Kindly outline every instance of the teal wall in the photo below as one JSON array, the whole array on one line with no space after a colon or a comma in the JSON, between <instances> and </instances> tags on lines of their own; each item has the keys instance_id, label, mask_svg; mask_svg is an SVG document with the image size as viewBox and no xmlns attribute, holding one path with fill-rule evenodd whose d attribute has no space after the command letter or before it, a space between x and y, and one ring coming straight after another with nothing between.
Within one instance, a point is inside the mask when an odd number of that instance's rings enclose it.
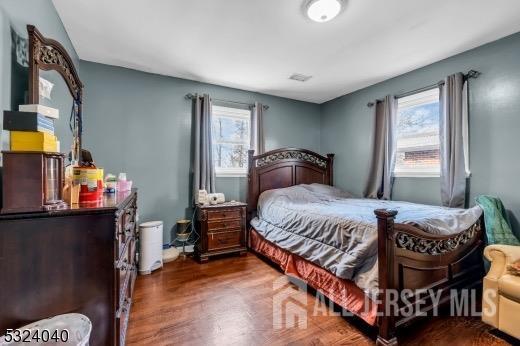
<instances>
[{"instance_id":1,"label":"teal wall","mask_svg":"<svg viewBox=\"0 0 520 346\"><path fill-rule=\"evenodd\" d=\"M83 147L91 151L97 164L105 169L105 173L125 172L139 189L139 207L140 221L151 220L163 220L165 224L164 241L170 240L170 230L177 219L189 216L190 169L192 102L183 97L188 93L208 93L214 98L248 103L261 102L271 107L265 113L265 129L266 150L287 146L302 147L320 152L320 105L313 104L176 78L151 74L123 68L81 61L81 72L85 87ZM225 193L227 199L245 200L246 178L217 178L217 191Z\"/></svg>"},{"instance_id":2,"label":"teal wall","mask_svg":"<svg viewBox=\"0 0 520 346\"><path fill-rule=\"evenodd\" d=\"M373 120L373 108L367 108L367 102L380 98L388 94L398 94L436 83L447 75L460 71L465 72L473 68L483 73L479 78L470 80L470 167L472 174L470 181L470 194L471 204L477 195L488 194L499 196L511 212L511 218L516 231L520 234L519 220L520 216L520 189L516 186L520 172L519 138L520 124L520 33L518 33L417 70L335 99L321 105L321 148L323 152L335 152L335 182L340 187L360 195L366 179L371 151ZM440 204L440 187L438 178L397 178L394 187L394 199L433 204Z\"/></svg>"},{"instance_id":3,"label":"teal wall","mask_svg":"<svg viewBox=\"0 0 520 346\"><path fill-rule=\"evenodd\" d=\"M12 44L11 37L11 27L22 37L27 38L26 24L33 24L46 36L55 39L65 47L77 68L79 67L79 58L68 36L51 0L0 0L0 7L0 129L2 129L3 119L2 110L17 110L18 104L22 103L28 88L27 69L17 64L11 53ZM62 151L67 151L72 141L68 120L72 104L72 98L63 79L55 72L42 72L42 76L55 84L51 96L53 102L41 102L59 109L61 116L55 124L57 134L62 143ZM8 131L0 131L0 148L6 151L9 147L9 140ZM21 98L22 102L19 102L18 94Z\"/></svg>"},{"instance_id":4,"label":"teal wall","mask_svg":"<svg viewBox=\"0 0 520 346\"><path fill-rule=\"evenodd\" d=\"M139 202L141 221L155 219L165 220L165 241L169 241L171 228L177 219L189 216L191 129L191 102L183 98L186 93L209 93L212 97L251 103L259 101L269 105L265 120L266 149L288 146L302 147L324 153L335 152L335 181L338 186L357 194L361 194L368 170L368 159L371 154L373 109L366 107L366 103L387 94L397 94L432 84L451 73L473 69L483 72L478 79L470 81L470 163L472 174L470 181L470 200L480 194L499 195L510 210L515 230L520 233L520 198L515 183L520 170L517 133L520 127L520 34L516 34L428 66L319 105L175 78L150 74L122 68L80 61L58 16L51 0L1 0L0 5L0 105L2 109L12 109L12 85L25 85L26 81L13 81L12 70L10 26L24 34L26 24L34 24L47 36L57 39L71 54L85 85L84 130L84 147L91 150L97 163L105 168L105 173L125 171L140 189ZM394 190L394 199L433 204L440 204L439 180L435 178L397 178ZM244 200L246 193L246 178L217 178L217 189L225 193L228 199ZM68 118L68 101L62 92L63 85L57 84L55 98L62 112L62 119ZM5 150L8 136L2 131L0 142ZM69 149L62 145L62 151Z\"/></svg>"}]
</instances>

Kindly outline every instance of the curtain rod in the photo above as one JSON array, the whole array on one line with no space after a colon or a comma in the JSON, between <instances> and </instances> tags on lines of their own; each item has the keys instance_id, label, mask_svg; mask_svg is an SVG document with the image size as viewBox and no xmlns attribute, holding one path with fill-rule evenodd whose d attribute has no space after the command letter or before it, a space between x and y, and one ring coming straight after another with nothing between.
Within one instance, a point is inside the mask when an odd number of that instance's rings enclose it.
<instances>
[{"instance_id":1,"label":"curtain rod","mask_svg":"<svg viewBox=\"0 0 520 346\"><path fill-rule=\"evenodd\" d=\"M244 105L249 107L250 108L254 107L254 104L240 102L222 99L212 98L212 100L224 103L230 103ZM189 93L185 95L185 98L187 99L194 100L197 95L195 94ZM268 110L270 106L266 105L262 105L264 110ZM202 97L200 94L199 97Z\"/></svg>"},{"instance_id":2,"label":"curtain rod","mask_svg":"<svg viewBox=\"0 0 520 346\"><path fill-rule=\"evenodd\" d=\"M395 99L397 99L415 94L421 92L433 89L439 86L444 85L444 81L439 81L438 83L427 86L410 91L394 96ZM471 78L478 78L481 74L481 72L475 70L471 70L469 71L464 76L464 80L467 80ZM372 107L376 104L373 102L369 102L368 104L367 102L367 107ZM375 102L380 103L378 102L383 102L383 100L378 99L377 98Z\"/></svg>"}]
</instances>

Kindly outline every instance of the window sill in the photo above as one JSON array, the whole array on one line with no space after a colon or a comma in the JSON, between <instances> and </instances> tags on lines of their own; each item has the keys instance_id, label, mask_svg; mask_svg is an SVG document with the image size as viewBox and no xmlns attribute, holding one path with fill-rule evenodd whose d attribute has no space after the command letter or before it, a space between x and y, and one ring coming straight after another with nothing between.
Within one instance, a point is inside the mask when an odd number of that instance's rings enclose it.
<instances>
[{"instance_id":1,"label":"window sill","mask_svg":"<svg viewBox=\"0 0 520 346\"><path fill-rule=\"evenodd\" d=\"M440 173L436 172L394 172L393 177L396 178L440 178ZM471 176L471 172L466 172L466 178L470 178Z\"/></svg>"},{"instance_id":2,"label":"window sill","mask_svg":"<svg viewBox=\"0 0 520 346\"><path fill-rule=\"evenodd\" d=\"M229 173L219 172L221 173L216 173L216 178L247 178L248 174L246 173Z\"/></svg>"},{"instance_id":3,"label":"window sill","mask_svg":"<svg viewBox=\"0 0 520 346\"><path fill-rule=\"evenodd\" d=\"M436 172L394 172L393 177L398 178L440 178L440 173Z\"/></svg>"}]
</instances>

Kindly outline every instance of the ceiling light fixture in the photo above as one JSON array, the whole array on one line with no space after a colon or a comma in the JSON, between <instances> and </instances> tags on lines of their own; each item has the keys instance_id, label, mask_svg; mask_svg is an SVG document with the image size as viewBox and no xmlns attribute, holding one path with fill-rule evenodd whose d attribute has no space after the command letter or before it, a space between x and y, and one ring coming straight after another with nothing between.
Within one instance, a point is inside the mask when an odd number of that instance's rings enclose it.
<instances>
[{"instance_id":1,"label":"ceiling light fixture","mask_svg":"<svg viewBox=\"0 0 520 346\"><path fill-rule=\"evenodd\" d=\"M289 79L301 82L305 82L311 78L312 78L312 76L295 73L289 77Z\"/></svg>"},{"instance_id":2,"label":"ceiling light fixture","mask_svg":"<svg viewBox=\"0 0 520 346\"><path fill-rule=\"evenodd\" d=\"M310 0L306 6L306 13L309 18L314 21L319 22L326 22L331 20L337 16L340 12L342 8L341 0Z\"/></svg>"}]
</instances>

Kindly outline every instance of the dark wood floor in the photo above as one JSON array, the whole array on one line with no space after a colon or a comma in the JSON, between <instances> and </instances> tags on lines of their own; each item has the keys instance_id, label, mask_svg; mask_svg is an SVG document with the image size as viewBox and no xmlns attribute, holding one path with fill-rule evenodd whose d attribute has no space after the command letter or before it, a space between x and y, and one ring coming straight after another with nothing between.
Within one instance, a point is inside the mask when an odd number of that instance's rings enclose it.
<instances>
[{"instance_id":1,"label":"dark wood floor","mask_svg":"<svg viewBox=\"0 0 520 346\"><path fill-rule=\"evenodd\" d=\"M231 257L212 260L202 266L189 258L166 264L164 268L147 276L138 276L127 338L128 345L330 345L374 345L375 332L358 319L350 317L314 315L315 311L326 312L322 305L317 305L313 295L299 291L297 287L290 284L282 286L281 290L273 290L273 282L283 283L284 276L272 266L250 253L245 257ZM490 332L490 328L476 318L437 317L433 319L424 320L401 331L400 345L509 345L506 341ZM290 301L308 310L306 328L300 329L297 322L293 328L273 328L273 296L279 297L281 291L290 293ZM303 304L303 298L308 304ZM281 322L285 321L283 314Z\"/></svg>"}]
</instances>

